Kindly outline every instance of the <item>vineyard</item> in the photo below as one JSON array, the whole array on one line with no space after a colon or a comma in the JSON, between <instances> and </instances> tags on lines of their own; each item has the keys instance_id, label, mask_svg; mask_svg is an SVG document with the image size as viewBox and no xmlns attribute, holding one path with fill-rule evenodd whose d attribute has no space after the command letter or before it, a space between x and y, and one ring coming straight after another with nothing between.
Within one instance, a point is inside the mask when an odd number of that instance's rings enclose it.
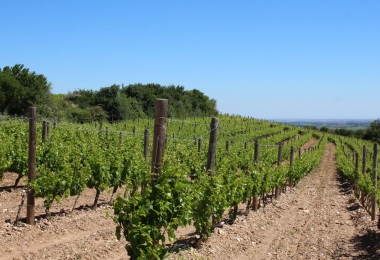
<instances>
[{"instance_id":1,"label":"vineyard","mask_svg":"<svg viewBox=\"0 0 380 260\"><path fill-rule=\"evenodd\" d=\"M27 230L32 230L27 223L47 229L54 223L56 230L55 235L60 238L73 233L59 229L61 223L72 223L75 218L80 223L82 217L97 219L88 226L107 225L113 222L112 232L106 235L109 246L106 256L99 253L91 256L65 253L61 256L50 256L47 252L44 257L65 259L118 258L111 252L121 252L133 259L151 259L176 258L179 249L188 253L194 250L204 251L216 237L227 230L253 218L261 218L265 211L272 215L281 201L293 200L293 204L302 190L311 188L303 183L309 182L323 189L334 185L334 170L324 176L319 174L330 185L317 183L315 178L307 174L320 168L327 154L336 161L339 171L344 175L353 191L352 200L358 199L363 210L363 218L370 217L375 220L380 190L377 186L377 145L354 139L344 138L302 128L246 117L221 115L217 118L167 118L165 111L152 118L131 120L109 123L88 119L80 124L32 117L26 119L2 118L0 125L0 198L4 228L3 234L7 244ZM2 255L37 260L40 256L7 249ZM31 155L30 147L31 121L36 125L35 153ZM12 196L15 204L12 211L4 208L7 198ZM30 157L35 157L35 176L31 177ZM324 200L324 194L312 189L320 197L318 203ZM276 254L269 256L265 253L259 257L276 259ZM302 214L309 214L310 208L301 208ZM96 241L96 232L86 238ZM202 259L202 255L195 255L193 259ZM263 226L269 222L261 219ZM187 227L192 235L186 234ZM328 203L334 203L333 197Z\"/></svg>"}]
</instances>

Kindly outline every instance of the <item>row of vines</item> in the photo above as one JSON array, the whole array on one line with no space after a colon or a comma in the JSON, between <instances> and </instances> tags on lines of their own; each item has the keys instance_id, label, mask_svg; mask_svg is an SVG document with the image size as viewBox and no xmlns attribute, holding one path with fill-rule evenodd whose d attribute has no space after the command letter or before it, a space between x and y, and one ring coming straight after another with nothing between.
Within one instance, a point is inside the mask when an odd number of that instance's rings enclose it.
<instances>
[{"instance_id":1,"label":"row of vines","mask_svg":"<svg viewBox=\"0 0 380 260\"><path fill-rule=\"evenodd\" d=\"M353 138L343 137L334 137L329 137L332 142L336 144L337 150L336 148L337 163L339 171L346 177L353 187L355 191L355 195L359 198L361 203L371 215L372 220L375 220L376 214L376 208L380 206L380 201L376 198L380 198L380 189L377 183L377 167L379 159L378 158L377 143L374 144L370 142ZM378 225L380 229L380 219Z\"/></svg>"},{"instance_id":2,"label":"row of vines","mask_svg":"<svg viewBox=\"0 0 380 260\"><path fill-rule=\"evenodd\" d=\"M232 222L236 217L237 204L247 203L247 213L261 205L273 190L280 191L289 184L293 185L318 165L323 153L327 140L321 133L267 121L233 116L222 115L219 119L218 136L215 160L215 167L210 174L206 167L209 135L214 129L210 129L211 118L166 119L166 147L160 173L152 183L151 174L151 158L147 160L143 142L148 142L149 146L148 154L152 156L152 138L147 139L146 130L154 126L153 119L142 119L111 124L95 122L84 124L76 124L59 122L56 128L51 127L46 140L42 140L42 126L38 123L36 151L36 179L27 184L36 197L43 198L47 216L52 205L69 196L79 196L86 188L95 189L94 208L98 203L99 192L109 189L114 190L110 200L114 208L117 237L123 235L129 243L126 247L131 259L162 259L167 255L166 236L171 244L175 239L175 231L179 226L194 225L200 237L199 243L211 235L213 226L221 220L225 211L229 209ZM22 120L10 121L2 120L0 124L0 179L5 171L20 174L15 186L21 178L27 174L28 166L28 124ZM316 139L316 145L307 151L300 148L311 139ZM119 194L114 200L114 195L121 186L125 189L124 194ZM253 159L255 142L258 147L257 161Z\"/></svg>"}]
</instances>

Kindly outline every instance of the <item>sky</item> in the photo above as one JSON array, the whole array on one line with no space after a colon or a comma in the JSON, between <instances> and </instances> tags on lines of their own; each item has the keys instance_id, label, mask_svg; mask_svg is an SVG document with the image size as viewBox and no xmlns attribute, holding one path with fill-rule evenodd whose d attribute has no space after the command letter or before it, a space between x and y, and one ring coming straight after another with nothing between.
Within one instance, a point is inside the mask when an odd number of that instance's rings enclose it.
<instances>
[{"instance_id":1,"label":"sky","mask_svg":"<svg viewBox=\"0 0 380 260\"><path fill-rule=\"evenodd\" d=\"M45 75L52 84L52 92L65 94L80 89L90 89L95 90L115 84L153 83L184 86L186 90L197 89L217 101L217 109L222 113L235 114L263 119L339 119L343 118L376 119L380 117L380 1L326 0L295 1L289 0L253 1L194 0L184 1L138 1L126 0L102 1L98 0L34 1L4 1L0 2L0 67L22 64L36 73Z\"/></svg>"}]
</instances>

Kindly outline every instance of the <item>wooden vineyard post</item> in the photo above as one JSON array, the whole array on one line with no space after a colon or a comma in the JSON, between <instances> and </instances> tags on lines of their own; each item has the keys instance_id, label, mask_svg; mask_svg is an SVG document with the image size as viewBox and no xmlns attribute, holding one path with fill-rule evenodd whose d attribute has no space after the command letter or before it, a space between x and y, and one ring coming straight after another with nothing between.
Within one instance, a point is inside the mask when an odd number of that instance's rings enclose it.
<instances>
[{"instance_id":1,"label":"wooden vineyard post","mask_svg":"<svg viewBox=\"0 0 380 260\"><path fill-rule=\"evenodd\" d=\"M282 161L282 152L283 142L280 142L278 146L278 156L277 165L280 166ZM279 195L281 190L280 187L276 186L275 189L275 198L278 198Z\"/></svg>"},{"instance_id":2,"label":"wooden vineyard post","mask_svg":"<svg viewBox=\"0 0 380 260\"><path fill-rule=\"evenodd\" d=\"M228 155L229 149L229 141L226 141L226 151Z\"/></svg>"},{"instance_id":3,"label":"wooden vineyard post","mask_svg":"<svg viewBox=\"0 0 380 260\"><path fill-rule=\"evenodd\" d=\"M358 188L358 183L359 175L358 177L359 171L359 154L355 152L355 168L354 185L354 190L355 196L357 196Z\"/></svg>"},{"instance_id":4,"label":"wooden vineyard post","mask_svg":"<svg viewBox=\"0 0 380 260\"><path fill-rule=\"evenodd\" d=\"M149 130L147 129L145 129L144 134L144 157L146 162L148 162L149 156L148 158L149 142Z\"/></svg>"},{"instance_id":5,"label":"wooden vineyard post","mask_svg":"<svg viewBox=\"0 0 380 260\"><path fill-rule=\"evenodd\" d=\"M362 174L365 175L366 173L366 167L367 169L366 165L367 155L367 150L365 145L363 145L363 150L362 155L363 153L362 160ZM365 203L364 200L365 202L364 194L365 193L361 192L360 201L363 206L365 206L364 203Z\"/></svg>"},{"instance_id":6,"label":"wooden vineyard post","mask_svg":"<svg viewBox=\"0 0 380 260\"><path fill-rule=\"evenodd\" d=\"M277 166L281 166L282 158L282 147L284 144L284 142L280 142L278 145L278 151L277 162ZM279 186L278 188L277 185L275 189L274 197L277 199L280 194L281 190Z\"/></svg>"},{"instance_id":7,"label":"wooden vineyard post","mask_svg":"<svg viewBox=\"0 0 380 260\"><path fill-rule=\"evenodd\" d=\"M290 167L292 167L294 162L294 146L291 146L290 155Z\"/></svg>"},{"instance_id":8,"label":"wooden vineyard post","mask_svg":"<svg viewBox=\"0 0 380 260\"><path fill-rule=\"evenodd\" d=\"M168 107L168 99L156 99L155 110L155 116L154 131L153 140L152 163L151 167L152 179L152 183L154 183L157 177L161 171L161 162L164 155L166 135L166 126ZM135 132L135 127L134 130Z\"/></svg>"},{"instance_id":9,"label":"wooden vineyard post","mask_svg":"<svg viewBox=\"0 0 380 260\"><path fill-rule=\"evenodd\" d=\"M376 217L376 209L377 203L376 199L377 181L377 169L378 163L377 165L378 157L378 143L374 143L373 154L373 165L372 180L374 189L374 193L372 196L372 205L371 216L371 220L374 221Z\"/></svg>"},{"instance_id":10,"label":"wooden vineyard post","mask_svg":"<svg viewBox=\"0 0 380 260\"><path fill-rule=\"evenodd\" d=\"M366 170L367 166L366 167L367 154L367 150L365 145L363 145L363 151L362 166L362 173L363 175L366 174Z\"/></svg>"},{"instance_id":11,"label":"wooden vineyard post","mask_svg":"<svg viewBox=\"0 0 380 260\"><path fill-rule=\"evenodd\" d=\"M277 165L280 166L282 161L282 150L283 144L284 143L280 142L278 148L278 156Z\"/></svg>"},{"instance_id":12,"label":"wooden vineyard post","mask_svg":"<svg viewBox=\"0 0 380 260\"><path fill-rule=\"evenodd\" d=\"M47 125L46 121L43 121L42 126L42 138L43 142L46 142L47 138Z\"/></svg>"},{"instance_id":13,"label":"wooden vineyard post","mask_svg":"<svg viewBox=\"0 0 380 260\"><path fill-rule=\"evenodd\" d=\"M254 163L257 164L258 164L259 160L259 141L257 140L255 140L254 147Z\"/></svg>"},{"instance_id":14,"label":"wooden vineyard post","mask_svg":"<svg viewBox=\"0 0 380 260\"><path fill-rule=\"evenodd\" d=\"M290 167L293 167L294 161L294 146L291 146L290 153ZM289 177L289 187L292 187L292 181Z\"/></svg>"},{"instance_id":15,"label":"wooden vineyard post","mask_svg":"<svg viewBox=\"0 0 380 260\"><path fill-rule=\"evenodd\" d=\"M219 119L217 118L212 118L210 126L210 134L208 152L207 159L207 163L206 168L210 175L213 175L213 171L215 166L216 152L217 139L218 127Z\"/></svg>"},{"instance_id":16,"label":"wooden vineyard post","mask_svg":"<svg viewBox=\"0 0 380 260\"><path fill-rule=\"evenodd\" d=\"M216 159L216 155L217 137L218 132L219 124L218 126L219 120L218 118L212 118L210 126L210 130L209 145L208 149L207 160L206 169L209 175L212 176L214 175L214 171ZM213 226L214 225L216 221L213 217L212 222Z\"/></svg>"},{"instance_id":17,"label":"wooden vineyard post","mask_svg":"<svg viewBox=\"0 0 380 260\"><path fill-rule=\"evenodd\" d=\"M254 147L254 163L257 165L259 162L259 141L257 140L255 140ZM258 210L259 201L259 197L257 195L253 197L253 210L256 211Z\"/></svg>"},{"instance_id":18,"label":"wooden vineyard post","mask_svg":"<svg viewBox=\"0 0 380 260\"><path fill-rule=\"evenodd\" d=\"M119 132L119 144L122 144L123 140L123 132Z\"/></svg>"},{"instance_id":19,"label":"wooden vineyard post","mask_svg":"<svg viewBox=\"0 0 380 260\"><path fill-rule=\"evenodd\" d=\"M35 179L36 167L36 107L29 107L29 137L28 160L28 181L29 183ZM27 216L26 220L27 224L34 225L35 223L35 201L34 194L33 190L29 190L27 194Z\"/></svg>"},{"instance_id":20,"label":"wooden vineyard post","mask_svg":"<svg viewBox=\"0 0 380 260\"><path fill-rule=\"evenodd\" d=\"M201 152L202 140L200 137L198 140L198 154Z\"/></svg>"}]
</instances>

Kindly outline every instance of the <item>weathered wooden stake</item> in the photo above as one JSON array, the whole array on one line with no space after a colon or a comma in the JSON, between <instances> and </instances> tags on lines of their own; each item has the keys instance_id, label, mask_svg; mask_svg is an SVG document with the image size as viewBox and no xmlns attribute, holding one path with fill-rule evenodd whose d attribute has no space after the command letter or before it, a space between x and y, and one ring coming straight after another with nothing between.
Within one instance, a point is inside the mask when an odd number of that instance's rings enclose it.
<instances>
[{"instance_id":1,"label":"weathered wooden stake","mask_svg":"<svg viewBox=\"0 0 380 260\"><path fill-rule=\"evenodd\" d=\"M254 147L254 162L256 165L259 161L259 141L257 140L255 140Z\"/></svg>"},{"instance_id":2,"label":"weathered wooden stake","mask_svg":"<svg viewBox=\"0 0 380 260\"><path fill-rule=\"evenodd\" d=\"M290 155L290 167L292 167L294 162L294 146L291 146Z\"/></svg>"},{"instance_id":3,"label":"weathered wooden stake","mask_svg":"<svg viewBox=\"0 0 380 260\"><path fill-rule=\"evenodd\" d=\"M36 169L36 107L29 107L29 137L28 160L28 181L29 183L35 179ZM26 220L27 224L34 225L35 223L35 201L34 194L33 190L29 190L27 196L27 218Z\"/></svg>"},{"instance_id":4,"label":"weathered wooden stake","mask_svg":"<svg viewBox=\"0 0 380 260\"><path fill-rule=\"evenodd\" d=\"M218 127L219 119L217 118L212 118L210 126L210 134L208 152L207 159L207 163L206 167L207 171L209 171L210 174L213 175L213 170L215 166L216 156L217 135L218 131Z\"/></svg>"},{"instance_id":5,"label":"weathered wooden stake","mask_svg":"<svg viewBox=\"0 0 380 260\"><path fill-rule=\"evenodd\" d=\"M280 142L278 148L278 156L277 165L281 165L282 159L282 152L283 142Z\"/></svg>"},{"instance_id":6,"label":"weathered wooden stake","mask_svg":"<svg viewBox=\"0 0 380 260\"><path fill-rule=\"evenodd\" d=\"M365 145L363 145L363 149L362 154L363 154L362 159L362 173L363 175L366 174L366 162L367 154L367 150ZM365 193L361 192L360 201L363 206L366 206L364 205L365 201L365 199L364 194Z\"/></svg>"},{"instance_id":7,"label":"weathered wooden stake","mask_svg":"<svg viewBox=\"0 0 380 260\"><path fill-rule=\"evenodd\" d=\"M155 110L155 114L154 133L153 140L152 163L151 169L152 175L152 182L155 182L156 178L160 173L161 169L161 162L164 155L165 146L166 132L166 127L168 107L168 99L156 99Z\"/></svg>"},{"instance_id":8,"label":"weathered wooden stake","mask_svg":"<svg viewBox=\"0 0 380 260\"><path fill-rule=\"evenodd\" d=\"M376 217L376 211L377 203L376 199L377 181L377 170L378 162L377 164L378 158L378 143L374 143L373 154L373 165L372 180L374 189L374 193L372 196L372 205L371 216L371 220L374 221Z\"/></svg>"},{"instance_id":9,"label":"weathered wooden stake","mask_svg":"<svg viewBox=\"0 0 380 260\"><path fill-rule=\"evenodd\" d=\"M47 126L46 121L43 121L42 124L42 141L45 142L46 142L47 138Z\"/></svg>"}]
</instances>

